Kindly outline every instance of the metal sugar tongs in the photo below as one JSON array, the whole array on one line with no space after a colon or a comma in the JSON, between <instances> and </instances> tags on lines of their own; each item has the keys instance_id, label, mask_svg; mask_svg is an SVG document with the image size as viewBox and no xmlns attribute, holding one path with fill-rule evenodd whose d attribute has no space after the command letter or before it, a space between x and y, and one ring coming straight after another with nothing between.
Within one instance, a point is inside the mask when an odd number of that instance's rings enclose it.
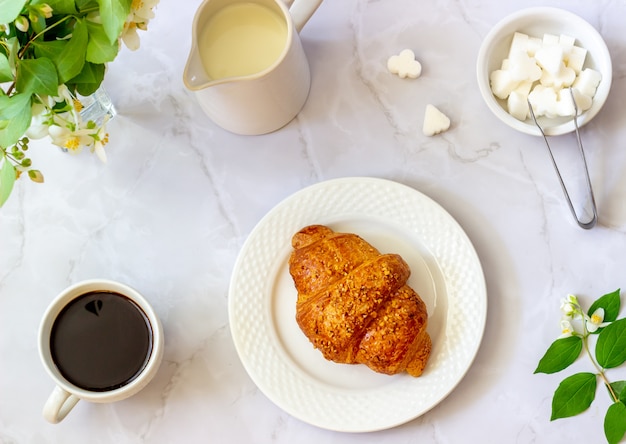
<instances>
[{"instance_id":1,"label":"metal sugar tongs","mask_svg":"<svg viewBox=\"0 0 626 444\"><path fill-rule=\"evenodd\" d=\"M584 229L591 229L597 224L597 209L588 170L586 159L581 139L577 120L578 116L578 107L571 86L569 89L574 108L574 122L577 141L580 154L582 158L591 208L592 216L590 220L586 222L581 221L576 212L573 205L569 194L558 167L544 131L538 122L534 113L530 100L527 99L531 116L535 124L543 137L553 165L558 177L562 189L566 198L568 205L573 216L579 226Z\"/></svg>"}]
</instances>

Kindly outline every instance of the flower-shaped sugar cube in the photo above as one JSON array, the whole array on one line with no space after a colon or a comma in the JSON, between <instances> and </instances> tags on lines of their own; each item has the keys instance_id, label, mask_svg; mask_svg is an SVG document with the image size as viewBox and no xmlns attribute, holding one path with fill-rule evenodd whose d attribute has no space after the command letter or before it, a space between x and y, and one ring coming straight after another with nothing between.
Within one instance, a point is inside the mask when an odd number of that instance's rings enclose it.
<instances>
[{"instance_id":1,"label":"flower-shaped sugar cube","mask_svg":"<svg viewBox=\"0 0 626 444\"><path fill-rule=\"evenodd\" d=\"M511 73L512 80L519 82L525 80L535 81L540 79L542 74L542 70L537 64L526 52L520 51L511 51L509 58L509 65L508 69Z\"/></svg>"},{"instance_id":2,"label":"flower-shaped sugar cube","mask_svg":"<svg viewBox=\"0 0 626 444\"><path fill-rule=\"evenodd\" d=\"M393 55L388 59L387 64L388 69L391 73L396 74L401 78L406 78L408 77L413 79L418 78L421 74L422 68L420 62L415 59L415 55L413 51L409 49L404 49L397 55Z\"/></svg>"}]
</instances>

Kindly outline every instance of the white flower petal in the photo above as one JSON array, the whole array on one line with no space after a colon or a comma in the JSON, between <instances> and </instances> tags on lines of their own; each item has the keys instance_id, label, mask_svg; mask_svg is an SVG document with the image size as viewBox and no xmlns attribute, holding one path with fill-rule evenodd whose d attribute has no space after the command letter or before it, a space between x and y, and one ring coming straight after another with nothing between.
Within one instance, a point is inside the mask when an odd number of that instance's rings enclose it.
<instances>
[{"instance_id":1,"label":"white flower petal","mask_svg":"<svg viewBox=\"0 0 626 444\"><path fill-rule=\"evenodd\" d=\"M98 157L102 162L103 163L107 163L107 158L103 143L99 142L95 142L93 150Z\"/></svg>"},{"instance_id":2,"label":"white flower petal","mask_svg":"<svg viewBox=\"0 0 626 444\"><path fill-rule=\"evenodd\" d=\"M566 319L562 320L560 324L561 328L561 335L558 337L561 338L568 337L573 335L574 331L575 331L571 323Z\"/></svg>"},{"instance_id":3,"label":"white flower petal","mask_svg":"<svg viewBox=\"0 0 626 444\"><path fill-rule=\"evenodd\" d=\"M34 117L30 127L26 130L25 135L27 138L35 140L40 139L49 135L48 131L49 127L47 125L43 124L36 123Z\"/></svg>"},{"instance_id":4,"label":"white flower petal","mask_svg":"<svg viewBox=\"0 0 626 444\"><path fill-rule=\"evenodd\" d=\"M69 131L67 128L56 125L53 125L49 127L49 133L50 135L53 139L58 138L65 137L68 133L69 135Z\"/></svg>"},{"instance_id":5,"label":"white flower petal","mask_svg":"<svg viewBox=\"0 0 626 444\"><path fill-rule=\"evenodd\" d=\"M594 311L591 316L591 319L595 321L594 322L599 323L600 323L603 321L605 314L604 308L600 307ZM599 322L595 322L598 320L599 320Z\"/></svg>"},{"instance_id":6,"label":"white flower petal","mask_svg":"<svg viewBox=\"0 0 626 444\"><path fill-rule=\"evenodd\" d=\"M594 322L587 322L586 325L587 330L589 333L593 333L597 331L599 327L598 325L593 323Z\"/></svg>"},{"instance_id":7,"label":"white flower petal","mask_svg":"<svg viewBox=\"0 0 626 444\"><path fill-rule=\"evenodd\" d=\"M140 41L139 36L134 25L127 28L122 35L122 39L124 43L129 49L133 51L138 49L140 45Z\"/></svg>"}]
</instances>

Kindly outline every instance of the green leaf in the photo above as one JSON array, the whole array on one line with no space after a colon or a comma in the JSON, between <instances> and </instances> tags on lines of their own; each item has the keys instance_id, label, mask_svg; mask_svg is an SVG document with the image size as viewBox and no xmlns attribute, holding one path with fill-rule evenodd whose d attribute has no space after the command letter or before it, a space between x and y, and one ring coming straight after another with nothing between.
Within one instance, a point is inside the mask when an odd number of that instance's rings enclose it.
<instances>
[{"instance_id":1,"label":"green leaf","mask_svg":"<svg viewBox=\"0 0 626 444\"><path fill-rule=\"evenodd\" d=\"M594 400L596 391L596 375L592 373L577 373L563 380L555 392L552 402L552 411L551 420L574 416L586 410Z\"/></svg>"},{"instance_id":2,"label":"green leaf","mask_svg":"<svg viewBox=\"0 0 626 444\"><path fill-rule=\"evenodd\" d=\"M12 191L16 177L16 172L14 167L8 159L4 156L2 164L0 168L0 208L4 204L10 195Z\"/></svg>"},{"instance_id":3,"label":"green leaf","mask_svg":"<svg viewBox=\"0 0 626 444\"><path fill-rule=\"evenodd\" d=\"M68 42L67 40L58 40L44 41L40 39L36 39L32 44L34 47L35 54L37 58L47 58L53 61L59 58L62 53Z\"/></svg>"},{"instance_id":4,"label":"green leaf","mask_svg":"<svg viewBox=\"0 0 626 444\"><path fill-rule=\"evenodd\" d=\"M86 60L91 63L100 64L106 63L114 60L119 50L119 45L117 41L113 43L110 42L103 25L91 22L87 22L87 27L89 34L89 38L86 55Z\"/></svg>"},{"instance_id":5,"label":"green leaf","mask_svg":"<svg viewBox=\"0 0 626 444\"><path fill-rule=\"evenodd\" d=\"M25 4L26 4L26 0L0 0L0 23L6 24L7 23L11 23L17 18Z\"/></svg>"},{"instance_id":6,"label":"green leaf","mask_svg":"<svg viewBox=\"0 0 626 444\"><path fill-rule=\"evenodd\" d=\"M626 404L626 381L623 381L621 382L625 384L624 385L621 389L618 396L620 400L621 401Z\"/></svg>"},{"instance_id":7,"label":"green leaf","mask_svg":"<svg viewBox=\"0 0 626 444\"><path fill-rule=\"evenodd\" d=\"M8 120L14 117L21 112L25 109L23 108L30 107L31 93L19 93L12 96L0 96L0 120Z\"/></svg>"},{"instance_id":8,"label":"green leaf","mask_svg":"<svg viewBox=\"0 0 626 444\"><path fill-rule=\"evenodd\" d=\"M604 430L606 438L609 444L615 444L619 443L626 433L626 405L622 402L616 402L609 407L606 414L604 422Z\"/></svg>"},{"instance_id":9,"label":"green leaf","mask_svg":"<svg viewBox=\"0 0 626 444\"><path fill-rule=\"evenodd\" d=\"M3 53L0 52L0 83L13 81L13 76L9 62L7 56Z\"/></svg>"},{"instance_id":10,"label":"green leaf","mask_svg":"<svg viewBox=\"0 0 626 444\"><path fill-rule=\"evenodd\" d=\"M20 139L21 139L31 123L32 115L31 106L26 107L14 117L5 121L6 125L0 125L3 127L0 131L0 146L6 148L7 148L15 144Z\"/></svg>"},{"instance_id":11,"label":"green leaf","mask_svg":"<svg viewBox=\"0 0 626 444\"><path fill-rule=\"evenodd\" d=\"M626 362L626 318L613 322L603 329L599 334L595 352L597 362L604 368L614 368Z\"/></svg>"},{"instance_id":12,"label":"green leaf","mask_svg":"<svg viewBox=\"0 0 626 444\"><path fill-rule=\"evenodd\" d=\"M59 55L54 61L56 66L60 83L64 83L80 73L85 62L85 57L87 49L88 39L87 25L84 20L77 20L76 24L72 33L72 36Z\"/></svg>"},{"instance_id":13,"label":"green leaf","mask_svg":"<svg viewBox=\"0 0 626 444\"><path fill-rule=\"evenodd\" d=\"M97 64L86 62L83 67L82 71L76 76L70 80L74 83L96 83L100 84L104 78L105 66L104 64Z\"/></svg>"},{"instance_id":14,"label":"green leaf","mask_svg":"<svg viewBox=\"0 0 626 444\"><path fill-rule=\"evenodd\" d=\"M582 338L577 336L572 336L564 338L558 339L552 343L545 354L541 359L534 373L544 373L551 374L563 370L573 363L579 357L583 345Z\"/></svg>"},{"instance_id":15,"label":"green leaf","mask_svg":"<svg viewBox=\"0 0 626 444\"><path fill-rule=\"evenodd\" d=\"M610 384L611 388L616 395L622 402L626 402L626 381L616 381L611 383Z\"/></svg>"},{"instance_id":16,"label":"green leaf","mask_svg":"<svg viewBox=\"0 0 626 444\"><path fill-rule=\"evenodd\" d=\"M79 11L83 11L89 9L98 8L98 4L97 0L75 0L75 3L76 7Z\"/></svg>"},{"instance_id":17,"label":"green leaf","mask_svg":"<svg viewBox=\"0 0 626 444\"><path fill-rule=\"evenodd\" d=\"M101 84L104 78L105 68L104 64L94 64L86 62L80 74L72 79L68 85L71 90L76 90L81 96L89 96L95 92Z\"/></svg>"},{"instance_id":18,"label":"green leaf","mask_svg":"<svg viewBox=\"0 0 626 444\"><path fill-rule=\"evenodd\" d=\"M17 78L16 87L19 92L27 92L46 95L50 95L54 96L58 94L58 77L54 63L50 59L44 58L32 59L19 60L17 66Z\"/></svg>"},{"instance_id":19,"label":"green leaf","mask_svg":"<svg viewBox=\"0 0 626 444\"><path fill-rule=\"evenodd\" d=\"M604 317L604 322L612 322L616 320L619 314L620 308L620 289L618 289L611 293L606 294L598 299L590 307L588 313L590 316L594 313L596 309L603 308L605 312Z\"/></svg>"},{"instance_id":20,"label":"green leaf","mask_svg":"<svg viewBox=\"0 0 626 444\"><path fill-rule=\"evenodd\" d=\"M100 11L101 21L110 44L116 44L119 37L122 31L124 23L130 12L131 0L98 0Z\"/></svg>"},{"instance_id":21,"label":"green leaf","mask_svg":"<svg viewBox=\"0 0 626 444\"><path fill-rule=\"evenodd\" d=\"M53 14L58 15L76 14L77 13L74 0L44 0L40 3L45 3L49 5L53 10Z\"/></svg>"}]
</instances>

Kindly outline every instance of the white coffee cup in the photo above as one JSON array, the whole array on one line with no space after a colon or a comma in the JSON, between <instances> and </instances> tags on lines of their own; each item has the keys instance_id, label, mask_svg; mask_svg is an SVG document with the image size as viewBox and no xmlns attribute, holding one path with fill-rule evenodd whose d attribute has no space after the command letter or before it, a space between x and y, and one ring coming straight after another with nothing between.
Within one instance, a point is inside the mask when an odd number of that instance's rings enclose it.
<instances>
[{"instance_id":1,"label":"white coffee cup","mask_svg":"<svg viewBox=\"0 0 626 444\"><path fill-rule=\"evenodd\" d=\"M56 385L44 406L43 413L44 418L53 424L63 420L80 399L100 403L115 402L132 396L145 387L155 375L161 363L164 345L163 330L159 319L151 306L137 291L126 285L110 280L94 279L80 282L65 289L56 297L46 310L40 325L39 334L39 354L45 369ZM63 373L55 359L53 349L59 346L52 346L53 328L61 329L56 323L64 313L68 313L70 305L77 306L89 298L93 299L83 307L92 313L86 316L108 317L111 311L105 311L119 302L125 307L133 307L145 323L150 339L145 347L142 342L141 348L145 350L145 356L136 359L142 360L141 366L131 379L109 389L94 389L82 387L70 381ZM102 302L98 295L109 298ZM125 308L128 313L133 313L133 309ZM57 355L61 356L62 350L57 350Z\"/></svg>"},{"instance_id":2,"label":"white coffee cup","mask_svg":"<svg viewBox=\"0 0 626 444\"><path fill-rule=\"evenodd\" d=\"M249 135L265 134L277 130L291 121L300 111L308 97L311 80L309 65L299 36L299 32L323 0L204 0L195 15L192 31L192 45L182 78L187 88L195 93L201 108L216 124L236 134ZM228 68L218 73L220 67ZM210 37L213 31L218 34Z\"/></svg>"}]
</instances>

